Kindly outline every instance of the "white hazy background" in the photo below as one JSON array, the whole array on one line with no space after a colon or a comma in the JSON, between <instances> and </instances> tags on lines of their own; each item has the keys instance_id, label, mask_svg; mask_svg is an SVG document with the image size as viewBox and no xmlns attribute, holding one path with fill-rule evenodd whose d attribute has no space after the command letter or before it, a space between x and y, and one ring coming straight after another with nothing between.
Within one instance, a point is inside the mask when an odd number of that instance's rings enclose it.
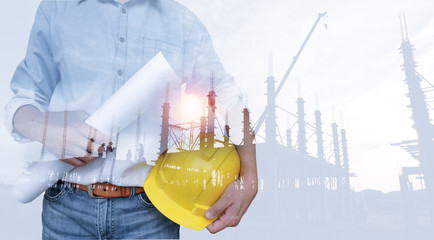
<instances>
[{"instance_id":1,"label":"white hazy background","mask_svg":"<svg viewBox=\"0 0 434 240\"><path fill-rule=\"evenodd\" d=\"M405 13L410 41L416 46L415 57L419 65L418 71L430 81L434 81L434 0L369 0L361 1L313 0L303 1L273 0L265 1L217 0L211 1L179 0L198 15L207 27L213 39L216 50L228 72L234 75L238 83L248 96L248 104L255 122L264 109L266 103L265 82L268 73L268 53L271 49L274 54L274 75L278 84L320 12L328 11L328 15L318 26L277 99L277 104L296 114L297 82L301 82L307 121L314 122L315 94L319 95L319 107L323 115L323 130L331 133L332 111L340 127L344 126L348 133L350 161L350 170L358 177L350 179L353 190L374 189L386 192L399 190L398 177L400 166L418 166L417 162L393 143L417 138L412 127L411 113L408 108L407 87L403 82L404 74L401 70L402 58L398 50L401 40L398 14ZM0 105L4 106L13 95L8 86L16 67L25 54L29 34L39 0L21 0L17 1L3 1L0 17L0 80ZM31 152L32 144L18 144L14 142L4 127L0 127L0 148L3 158L0 170L0 183L12 184L28 162L35 159ZM36 202L15 210L25 219L3 214L0 218L0 229L12 234L23 221L31 222L36 235L40 226L40 203ZM288 124L286 115L280 114L278 120L280 131L284 132ZM0 191L1 199L8 199L8 191ZM316 150L310 147L309 152L314 154ZM290 125L296 121L290 118ZM11 205L3 205L7 210ZM1 119L4 113L0 111Z\"/></svg>"},{"instance_id":2,"label":"white hazy background","mask_svg":"<svg viewBox=\"0 0 434 240\"><path fill-rule=\"evenodd\" d=\"M351 179L351 185L357 191L365 189L375 189L386 192L399 190L398 174L400 166L415 166L419 164L398 147L389 144L417 138L415 132L412 128L411 112L408 108L407 87L403 82L404 72L400 70L403 61L398 49L401 42L399 14L405 13L410 40L416 46L415 57L419 65L418 70L428 80L434 81L434 1L425 0L341 1L334 0L292 1L285 0L255 1L226 0L210 1L181 0L183 3L199 16L207 27L213 38L216 50L229 73L233 74L240 85L248 95L248 103L255 123L266 105L265 82L268 72L268 52L272 49L274 57L274 74L277 86L308 33L319 13L327 10L328 16L320 22L278 97L276 103L296 114L296 99L298 95L298 86L297 82L301 81L307 121L314 123L315 93L319 95L319 107L323 115L323 130L330 133L334 109L336 121L340 127L344 126L348 133L350 170L358 176ZM281 134L285 132L288 124L287 115L281 114L277 120ZM317 149L308 148L308 152L315 154ZM290 125L294 124L295 119L290 117ZM310 142L314 144L315 138L311 138ZM293 131L293 140L297 134ZM323 23L328 24L326 30Z\"/></svg>"}]
</instances>

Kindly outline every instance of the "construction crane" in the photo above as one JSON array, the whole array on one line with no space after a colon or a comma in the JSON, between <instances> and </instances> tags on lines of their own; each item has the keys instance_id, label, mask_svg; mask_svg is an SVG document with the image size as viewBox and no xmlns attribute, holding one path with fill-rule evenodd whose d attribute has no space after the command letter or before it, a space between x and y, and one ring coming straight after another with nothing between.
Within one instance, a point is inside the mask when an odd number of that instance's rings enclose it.
<instances>
[{"instance_id":1,"label":"construction crane","mask_svg":"<svg viewBox=\"0 0 434 240\"><path fill-rule=\"evenodd\" d=\"M293 58L293 60L291 64L287 70L274 94L274 98L277 98L277 96L281 90L287 79L289 75L292 71L298 59L307 43L315 29L321 19L322 18L326 16L327 12L323 12L325 13L319 13L317 18L313 26L305 39L296 55ZM268 111L268 108L266 108L259 118L254 129L257 134L259 131L267 116Z\"/></svg>"}]
</instances>

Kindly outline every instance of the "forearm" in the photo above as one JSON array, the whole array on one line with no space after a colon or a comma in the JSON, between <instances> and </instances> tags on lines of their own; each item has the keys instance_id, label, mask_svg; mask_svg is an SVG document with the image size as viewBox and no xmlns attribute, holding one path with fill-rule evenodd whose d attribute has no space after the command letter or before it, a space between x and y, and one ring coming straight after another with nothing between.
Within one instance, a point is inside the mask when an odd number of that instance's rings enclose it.
<instances>
[{"instance_id":1,"label":"forearm","mask_svg":"<svg viewBox=\"0 0 434 240\"><path fill-rule=\"evenodd\" d=\"M236 146L237 151L240 159L240 183L250 185L253 189L257 190L257 175L256 152L256 145L252 142L254 142L255 135L251 129L250 124L242 124L246 121L250 121L249 116L248 118L249 113L247 111L247 119L244 119L246 110L240 98L235 105L228 111L229 125L233 130L230 134L230 139Z\"/></svg>"},{"instance_id":2,"label":"forearm","mask_svg":"<svg viewBox=\"0 0 434 240\"><path fill-rule=\"evenodd\" d=\"M240 157L240 184L246 188L250 188L255 195L256 195L258 183L257 171L256 158L256 144L248 144L246 145L242 145L237 147L238 152Z\"/></svg>"},{"instance_id":3,"label":"forearm","mask_svg":"<svg viewBox=\"0 0 434 240\"><path fill-rule=\"evenodd\" d=\"M41 125L41 119L43 114L36 108L30 105L26 105L18 109L14 116L13 120L13 124L15 128L19 133L28 138L37 141L41 141L42 130Z\"/></svg>"},{"instance_id":4,"label":"forearm","mask_svg":"<svg viewBox=\"0 0 434 240\"><path fill-rule=\"evenodd\" d=\"M240 162L240 176L245 178L248 179L257 179L257 175L256 154L256 149L255 144L252 145L245 148L249 148L244 152L244 156L241 157Z\"/></svg>"},{"instance_id":5,"label":"forearm","mask_svg":"<svg viewBox=\"0 0 434 240\"><path fill-rule=\"evenodd\" d=\"M59 159L75 166L83 166L94 159L92 155L92 146L99 146L103 143L107 143L110 138L99 132L96 136L92 134L98 132L84 122L88 115L85 111L54 112L42 112L29 104L18 109L14 115L13 124L16 130L21 134L29 139L43 143L48 151ZM67 125L64 124L67 120Z\"/></svg>"}]
</instances>

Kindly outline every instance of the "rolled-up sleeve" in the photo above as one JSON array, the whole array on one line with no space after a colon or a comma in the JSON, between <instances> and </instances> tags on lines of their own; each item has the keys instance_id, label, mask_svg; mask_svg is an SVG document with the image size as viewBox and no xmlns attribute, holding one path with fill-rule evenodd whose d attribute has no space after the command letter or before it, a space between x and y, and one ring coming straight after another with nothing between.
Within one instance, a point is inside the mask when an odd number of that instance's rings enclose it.
<instances>
[{"instance_id":1,"label":"rolled-up sleeve","mask_svg":"<svg viewBox=\"0 0 434 240\"><path fill-rule=\"evenodd\" d=\"M5 108L5 123L7 128L15 140L21 142L29 141L14 128L13 121L14 116L18 109L26 105L31 105L43 112L47 110L50 100L59 78L59 74L58 69L52 58L52 53L50 31L50 23L49 18L44 10L45 1L39 7L37 11L35 20L31 31L25 59L20 62L11 81L10 86L15 95L7 104Z\"/></svg>"},{"instance_id":2,"label":"rolled-up sleeve","mask_svg":"<svg viewBox=\"0 0 434 240\"><path fill-rule=\"evenodd\" d=\"M219 96L218 100L221 104L233 106L240 100L242 99L242 94L239 88L235 83L234 78L230 75L226 73L221 63L219 58L215 52L213 46L209 33L199 19L195 17L192 22L192 26L189 30L186 37L186 41L184 49L184 79L186 82L186 93L188 94L192 93L199 94L202 96L209 90L210 77L213 72L214 74L216 91Z\"/></svg>"},{"instance_id":3,"label":"rolled-up sleeve","mask_svg":"<svg viewBox=\"0 0 434 240\"><path fill-rule=\"evenodd\" d=\"M233 130L231 135L231 139L234 143L239 144L242 138L241 131L242 115L241 113L244 106L242 101L243 97L241 90L236 84L232 75L226 73L221 62L214 49L209 33L199 19L195 17L192 23L192 26L186 37L187 39L184 49L184 80L186 83L186 94L193 94L204 97L210 88L210 75L214 73L216 97L218 119L223 120L225 115L229 114L229 124Z\"/></svg>"}]
</instances>

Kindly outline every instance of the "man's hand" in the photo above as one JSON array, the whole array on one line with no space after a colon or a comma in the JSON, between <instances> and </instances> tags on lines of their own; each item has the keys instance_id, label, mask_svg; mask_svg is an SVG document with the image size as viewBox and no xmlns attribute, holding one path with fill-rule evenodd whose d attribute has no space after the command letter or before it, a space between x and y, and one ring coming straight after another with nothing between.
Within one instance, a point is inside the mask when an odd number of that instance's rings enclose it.
<instances>
[{"instance_id":1,"label":"man's hand","mask_svg":"<svg viewBox=\"0 0 434 240\"><path fill-rule=\"evenodd\" d=\"M257 194L258 189L258 185L256 163L256 152L255 145L248 142L244 145L237 146L237 151L239 155L241 164L240 173L240 180L233 182L227 187L218 201L206 211L206 216L209 220L219 216L219 218L208 226L207 227L208 231L212 233L216 233L227 227L233 227L238 225L242 217Z\"/></svg>"},{"instance_id":2,"label":"man's hand","mask_svg":"<svg viewBox=\"0 0 434 240\"><path fill-rule=\"evenodd\" d=\"M14 126L21 134L33 140L43 143L46 149L58 158L65 162L75 166L83 166L94 159L92 152L96 153L96 149L103 143L109 142L109 138L100 132L88 125L84 122L89 115L83 111L55 112L50 112L42 113L34 107L28 106L24 106L17 111L14 118Z\"/></svg>"}]
</instances>

